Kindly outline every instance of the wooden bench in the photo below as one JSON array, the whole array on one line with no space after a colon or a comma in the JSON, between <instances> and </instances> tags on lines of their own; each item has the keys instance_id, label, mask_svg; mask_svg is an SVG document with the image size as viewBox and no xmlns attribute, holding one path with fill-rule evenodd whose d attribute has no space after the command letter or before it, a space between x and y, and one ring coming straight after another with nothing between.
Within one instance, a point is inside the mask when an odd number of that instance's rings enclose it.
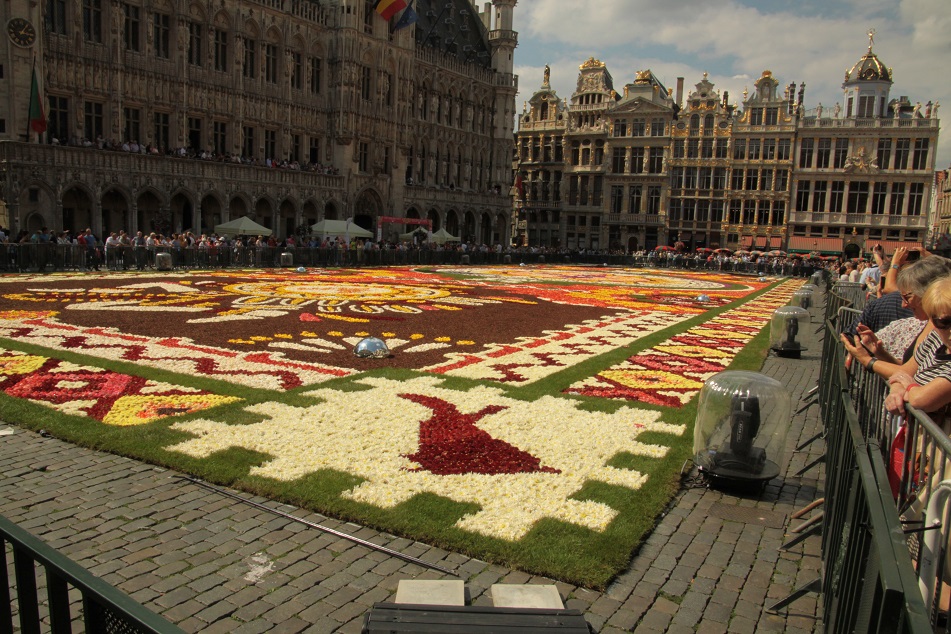
<instances>
[{"instance_id":1,"label":"wooden bench","mask_svg":"<svg viewBox=\"0 0 951 634\"><path fill-rule=\"evenodd\" d=\"M384 634L408 632L418 633L527 634L543 634L554 631L560 634L590 634L591 630L580 611L571 609L498 608L487 606L463 606L421 605L382 602L374 604L364 619L363 634Z\"/></svg>"}]
</instances>

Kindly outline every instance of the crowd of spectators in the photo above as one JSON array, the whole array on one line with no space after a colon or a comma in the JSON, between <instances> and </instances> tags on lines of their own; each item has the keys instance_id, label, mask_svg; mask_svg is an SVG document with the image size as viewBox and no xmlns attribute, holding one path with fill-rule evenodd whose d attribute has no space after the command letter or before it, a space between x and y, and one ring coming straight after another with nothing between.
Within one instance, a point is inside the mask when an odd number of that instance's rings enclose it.
<instances>
[{"instance_id":1,"label":"crowd of spectators","mask_svg":"<svg viewBox=\"0 0 951 634\"><path fill-rule=\"evenodd\" d=\"M51 137L50 144L55 145L66 145L72 147L79 147L146 155L209 161L250 166L306 171L326 175L339 175L338 168L323 165L318 162L302 162L294 160L266 158L262 160L235 153L220 153L209 150L199 150L189 147L167 148L163 149L151 144L143 144L134 139L117 142L105 139L100 135L93 140L83 137L72 137L64 144L59 138Z\"/></svg>"}]
</instances>

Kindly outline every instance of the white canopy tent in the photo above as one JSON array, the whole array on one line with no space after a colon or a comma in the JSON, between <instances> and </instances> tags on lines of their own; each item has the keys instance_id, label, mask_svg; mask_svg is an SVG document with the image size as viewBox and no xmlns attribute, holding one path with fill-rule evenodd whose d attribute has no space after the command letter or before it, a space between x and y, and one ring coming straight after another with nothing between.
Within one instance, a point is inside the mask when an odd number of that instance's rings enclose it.
<instances>
[{"instance_id":1,"label":"white canopy tent","mask_svg":"<svg viewBox=\"0 0 951 634\"><path fill-rule=\"evenodd\" d=\"M332 220L326 219L318 222L310 227L311 233L321 236L332 236L370 238L374 237L373 233L349 221L343 220Z\"/></svg>"},{"instance_id":2,"label":"white canopy tent","mask_svg":"<svg viewBox=\"0 0 951 634\"><path fill-rule=\"evenodd\" d=\"M270 236L273 231L261 225L252 220L247 216L242 217L225 223L219 224L214 227L214 232L219 235L253 235Z\"/></svg>"}]
</instances>

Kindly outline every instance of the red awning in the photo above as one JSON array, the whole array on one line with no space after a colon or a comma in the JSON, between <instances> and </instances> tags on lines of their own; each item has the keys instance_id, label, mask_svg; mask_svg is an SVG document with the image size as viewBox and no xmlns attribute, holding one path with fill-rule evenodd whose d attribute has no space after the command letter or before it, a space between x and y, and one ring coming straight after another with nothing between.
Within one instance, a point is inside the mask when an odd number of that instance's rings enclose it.
<instances>
[{"instance_id":1,"label":"red awning","mask_svg":"<svg viewBox=\"0 0 951 634\"><path fill-rule=\"evenodd\" d=\"M751 246L753 240L753 236L741 236L740 241L740 247L742 248L749 249Z\"/></svg>"},{"instance_id":2,"label":"red awning","mask_svg":"<svg viewBox=\"0 0 951 634\"><path fill-rule=\"evenodd\" d=\"M782 236L773 236L769 238L769 247L772 251L772 249L780 249L782 244Z\"/></svg>"},{"instance_id":3,"label":"red awning","mask_svg":"<svg viewBox=\"0 0 951 634\"><path fill-rule=\"evenodd\" d=\"M795 236L789 239L788 251L809 253L814 251L826 254L841 254L843 249L843 242L841 238L831 238Z\"/></svg>"}]
</instances>

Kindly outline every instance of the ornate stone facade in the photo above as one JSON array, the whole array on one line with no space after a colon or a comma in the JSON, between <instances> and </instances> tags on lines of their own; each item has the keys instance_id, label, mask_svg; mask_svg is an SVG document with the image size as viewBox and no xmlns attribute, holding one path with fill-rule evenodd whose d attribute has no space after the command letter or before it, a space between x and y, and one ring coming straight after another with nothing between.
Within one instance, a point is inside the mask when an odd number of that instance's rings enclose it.
<instances>
[{"instance_id":1,"label":"ornate stone facade","mask_svg":"<svg viewBox=\"0 0 951 634\"><path fill-rule=\"evenodd\" d=\"M717 247L845 253L854 256L881 240L889 252L899 243L920 244L926 240L938 133L937 105L913 106L905 99L889 99L893 73L869 50L846 75L842 105L804 110L805 84L784 86L766 70L736 106L704 76L684 100L680 78L675 97L646 69L618 95L605 65L593 58L582 64L570 105L551 89L549 75L527 103L519 119L516 166L525 185L524 234L528 244L574 248L646 249L683 242L686 248Z\"/></svg>"},{"instance_id":2,"label":"ornate stone facade","mask_svg":"<svg viewBox=\"0 0 951 634\"><path fill-rule=\"evenodd\" d=\"M0 183L13 230L34 228L151 231L208 230L216 224L247 214L282 237L324 218L349 218L389 240L404 230L401 225L380 223L380 217L429 218L434 226L478 242L503 243L509 240L512 134L517 78L512 72L514 0L496 0L482 12L470 0L416 1L417 24L397 31L373 10L374 1L238 0L111 0L51 0L41 3L13 0L0 9L5 23L16 16L30 20L41 34L31 47L4 46L12 98L0 105L0 159L4 171ZM28 132L32 56L49 124L46 133Z\"/></svg>"}]
</instances>

